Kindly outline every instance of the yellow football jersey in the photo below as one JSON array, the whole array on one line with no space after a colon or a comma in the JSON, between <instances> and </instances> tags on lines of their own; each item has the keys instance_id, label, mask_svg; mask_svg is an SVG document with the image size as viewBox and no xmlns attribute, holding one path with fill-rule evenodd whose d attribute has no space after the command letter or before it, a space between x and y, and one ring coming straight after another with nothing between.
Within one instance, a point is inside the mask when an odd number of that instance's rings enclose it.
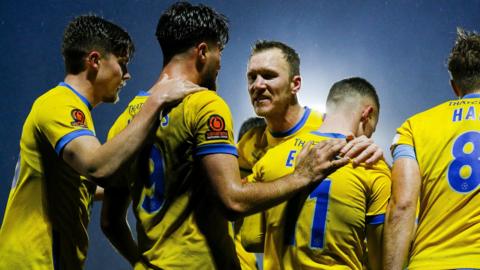
<instances>
[{"instance_id":1,"label":"yellow football jersey","mask_svg":"<svg viewBox=\"0 0 480 270\"><path fill-rule=\"evenodd\" d=\"M321 125L323 121L323 114L305 107L305 111L302 117L297 124L287 131L274 133L270 132L267 128L260 127L254 128L246 132L237 145L239 157L239 165L242 173L242 177L249 175L252 171L252 169L256 162L266 153L268 149L293 137L301 132L317 130Z\"/></svg>"},{"instance_id":2,"label":"yellow football jersey","mask_svg":"<svg viewBox=\"0 0 480 270\"><path fill-rule=\"evenodd\" d=\"M265 228L264 269L361 269L364 262L366 224L382 224L390 192L390 172L387 165L382 161L369 168L358 166L353 168L352 164L348 164L331 175L312 190L298 194L288 201L265 211ZM253 167L253 174L249 176L249 181L271 181L293 172L296 156L307 142L312 141L314 144L331 137L342 138L341 134L312 132L307 132L299 135L269 150L261 160Z\"/></svg>"},{"instance_id":3,"label":"yellow football jersey","mask_svg":"<svg viewBox=\"0 0 480 270\"><path fill-rule=\"evenodd\" d=\"M418 225L409 257L408 269L442 269L465 268L480 268L480 209L476 202L480 201L480 159L480 94L469 94L462 99L448 101L410 118L398 129L392 145L393 151L398 146L403 146L407 145L413 148L419 167L422 181L420 191Z\"/></svg>"},{"instance_id":4,"label":"yellow football jersey","mask_svg":"<svg viewBox=\"0 0 480 270\"><path fill-rule=\"evenodd\" d=\"M87 100L66 83L62 83L36 99L24 124L20 142L20 153L0 233L0 269L82 269L88 246L87 225L89 221L91 203L96 186L81 176L63 161L61 153L65 145L79 136L96 136L90 112L92 107Z\"/></svg>"},{"instance_id":5,"label":"yellow football jersey","mask_svg":"<svg viewBox=\"0 0 480 270\"><path fill-rule=\"evenodd\" d=\"M239 269L239 264L232 239L228 234L228 223L218 207L217 197L212 191L207 180L199 169L199 157L217 153L238 155L234 143L232 118L227 104L214 91L202 91L188 96L162 119L153 145L147 147L134 164L135 172L131 180L131 189L134 213L137 219L137 227L138 243L140 250L150 263L163 269ZM134 99L115 123L109 133L110 139L126 126L139 110L147 98L148 93L143 93Z\"/></svg>"},{"instance_id":6,"label":"yellow football jersey","mask_svg":"<svg viewBox=\"0 0 480 270\"><path fill-rule=\"evenodd\" d=\"M252 169L256 162L266 153L268 149L295 136L301 132L317 130L323 122L323 114L305 107L305 111L298 123L290 129L286 131L277 133L272 133L265 127L255 127L246 132L237 145L239 157L239 165L242 177L245 177L252 173ZM261 224L263 217L262 213L258 213L247 217L246 217L241 229L242 233L235 233L235 240L239 257L244 270L255 269L253 253L247 253L241 244L241 235L245 235L249 238L255 240L244 239L244 241L253 242L261 242L263 238L263 229Z\"/></svg>"}]
</instances>

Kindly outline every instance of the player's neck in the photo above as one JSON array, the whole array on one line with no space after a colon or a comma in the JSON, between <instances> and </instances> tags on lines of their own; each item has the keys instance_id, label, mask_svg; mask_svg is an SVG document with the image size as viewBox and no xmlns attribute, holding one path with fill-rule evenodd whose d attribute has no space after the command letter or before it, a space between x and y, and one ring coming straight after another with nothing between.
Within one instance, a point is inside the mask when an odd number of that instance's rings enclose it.
<instances>
[{"instance_id":1,"label":"player's neck","mask_svg":"<svg viewBox=\"0 0 480 270\"><path fill-rule=\"evenodd\" d=\"M356 132L358 127L358 123L361 116L358 116L354 114L329 114L327 113L323 122L321 126L318 130L319 132L328 133L337 133L345 135L352 135L356 136Z\"/></svg>"},{"instance_id":2,"label":"player's neck","mask_svg":"<svg viewBox=\"0 0 480 270\"><path fill-rule=\"evenodd\" d=\"M159 79L162 78L162 75L167 74L169 78L180 79L186 80L196 84L200 84L200 75L194 65L194 64L187 60L182 61L178 60L177 61L172 59L167 65L165 65L160 75Z\"/></svg>"},{"instance_id":3,"label":"player's neck","mask_svg":"<svg viewBox=\"0 0 480 270\"><path fill-rule=\"evenodd\" d=\"M81 95L85 97L93 107L97 106L101 101L100 99L96 99L95 97L95 93L93 84L87 79L85 74L83 72L77 75L69 74L68 73L64 79L64 82L71 86L71 87Z\"/></svg>"},{"instance_id":4,"label":"player's neck","mask_svg":"<svg viewBox=\"0 0 480 270\"><path fill-rule=\"evenodd\" d=\"M297 103L298 104L287 106L284 111L280 114L275 115L276 117L266 117L268 129L272 132L283 132L288 130L294 127L300 120L305 112L305 108L301 106Z\"/></svg>"}]
</instances>

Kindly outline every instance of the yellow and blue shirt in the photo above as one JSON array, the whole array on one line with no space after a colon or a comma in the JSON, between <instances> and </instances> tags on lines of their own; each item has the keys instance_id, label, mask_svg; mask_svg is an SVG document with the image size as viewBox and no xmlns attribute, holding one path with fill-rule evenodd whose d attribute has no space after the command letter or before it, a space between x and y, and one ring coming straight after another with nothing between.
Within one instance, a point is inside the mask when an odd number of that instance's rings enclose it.
<instances>
[{"instance_id":1,"label":"yellow and blue shirt","mask_svg":"<svg viewBox=\"0 0 480 270\"><path fill-rule=\"evenodd\" d=\"M265 127L260 127L254 128L246 132L237 145L239 157L239 164L242 175L242 177L249 175L252 171L252 169L255 164L267 151L270 148L289 139L302 132L317 130L323 122L323 114L306 107L304 113L299 121L290 129L282 132L271 132Z\"/></svg>"},{"instance_id":2,"label":"yellow and blue shirt","mask_svg":"<svg viewBox=\"0 0 480 270\"><path fill-rule=\"evenodd\" d=\"M96 136L90 111L92 107L87 99L66 83L62 83L36 99L24 124L20 142L20 153L0 232L0 269L81 269L85 260L88 244L87 225L89 221L91 204L96 186L78 173L64 162L61 156L63 148L71 141L80 136Z\"/></svg>"},{"instance_id":3,"label":"yellow and blue shirt","mask_svg":"<svg viewBox=\"0 0 480 270\"><path fill-rule=\"evenodd\" d=\"M362 269L365 247L366 226L370 224L374 225L383 223L390 192L390 172L388 166L381 160L370 168L362 166L353 167L351 163L331 174L323 182L307 192L301 192L287 202L278 205L265 212L265 228L264 269ZM253 169L253 174L248 177L250 182L271 181L293 172L296 157L306 143L311 141L315 144L332 137L337 138L343 138L340 134L330 133L308 132L299 135L269 150L261 160L257 162Z\"/></svg>"},{"instance_id":4,"label":"yellow and blue shirt","mask_svg":"<svg viewBox=\"0 0 480 270\"><path fill-rule=\"evenodd\" d=\"M208 181L201 171L199 159L203 156L211 154L225 154L238 155L234 144L232 119L228 105L213 91L202 91L188 96L162 119L155 135L154 143L146 148L134 164L134 172L130 182L134 213L137 219L137 231L139 248L145 258L152 264L163 269L237 269L239 265L232 239L228 236L229 225L218 207L217 196L213 194ZM110 139L126 127L142 106L148 97L148 93L142 92L132 100L125 111L117 120L109 132Z\"/></svg>"},{"instance_id":5,"label":"yellow and blue shirt","mask_svg":"<svg viewBox=\"0 0 480 270\"><path fill-rule=\"evenodd\" d=\"M283 132L270 132L267 127L255 127L246 132L237 145L239 156L239 164L242 178L252 173L252 169L256 162L272 147L291 138L300 133L306 131L312 131L319 128L323 121L323 114L306 107L304 113L299 121L291 128ZM241 235L248 236L242 241L253 242L258 242L263 240L263 229L261 224L263 218L261 213L259 213L246 217L241 229L242 233L235 233L235 240L240 261L244 270L256 269L254 255L245 251L241 243Z\"/></svg>"},{"instance_id":6,"label":"yellow and blue shirt","mask_svg":"<svg viewBox=\"0 0 480 270\"><path fill-rule=\"evenodd\" d=\"M442 269L465 268L480 268L480 208L477 203L480 199L480 94L469 94L458 100L451 100L411 117L398 128L392 146L394 160L401 158L411 158L417 161L420 169L421 183L419 202L418 224L413 244L409 256L408 269Z\"/></svg>"}]
</instances>

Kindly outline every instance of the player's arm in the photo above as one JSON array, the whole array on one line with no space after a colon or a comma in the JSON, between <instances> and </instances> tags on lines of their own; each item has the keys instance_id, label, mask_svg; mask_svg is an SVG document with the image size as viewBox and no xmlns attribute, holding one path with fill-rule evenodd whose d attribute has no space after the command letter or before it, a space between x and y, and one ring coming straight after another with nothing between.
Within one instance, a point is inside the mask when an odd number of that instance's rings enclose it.
<instances>
[{"instance_id":1,"label":"player's arm","mask_svg":"<svg viewBox=\"0 0 480 270\"><path fill-rule=\"evenodd\" d=\"M267 182L246 183L240 180L240 176L237 159L235 156L228 154L214 154L206 155L201 157L201 163L213 187L226 208L229 218L235 219L237 215L246 215L267 209L289 198L296 192L313 184L317 184L332 172L348 163L348 158L335 159L341 148L345 145L345 141L341 140L330 140L323 141L310 148L311 143L307 144L297 157L297 165L294 172L275 181Z\"/></svg>"},{"instance_id":2,"label":"player's arm","mask_svg":"<svg viewBox=\"0 0 480 270\"><path fill-rule=\"evenodd\" d=\"M112 244L122 256L126 258L132 266L136 263L140 261L141 257L136 243L133 238L127 219L127 212L130 202L129 188L125 187L117 187L113 188L109 188L105 189L101 213L101 226L102 230Z\"/></svg>"},{"instance_id":3,"label":"player's arm","mask_svg":"<svg viewBox=\"0 0 480 270\"><path fill-rule=\"evenodd\" d=\"M155 84L150 91L151 95L144 104L141 110L126 128L115 137L102 145L95 136L80 136L72 140L66 145L61 153L63 159L73 168L78 172L101 186L107 185L110 180L115 178L109 177L136 154L157 125L162 109L182 99L187 95L202 89L195 85L182 80L164 79Z\"/></svg>"},{"instance_id":4,"label":"player's arm","mask_svg":"<svg viewBox=\"0 0 480 270\"><path fill-rule=\"evenodd\" d=\"M265 221L264 212L256 213L255 214L244 217L243 222L240 229L241 241L242 245L247 252L264 253Z\"/></svg>"},{"instance_id":5,"label":"player's arm","mask_svg":"<svg viewBox=\"0 0 480 270\"><path fill-rule=\"evenodd\" d=\"M366 230L367 235L368 257L369 269L376 270L380 270L382 266L382 246L383 228L383 224L368 224Z\"/></svg>"},{"instance_id":6,"label":"player's arm","mask_svg":"<svg viewBox=\"0 0 480 270\"><path fill-rule=\"evenodd\" d=\"M408 253L410 245L414 235L415 220L415 216L421 181L420 171L416 159L405 157L400 157L394 161L392 172L392 194L387 210L384 234L383 260L384 264L383 269L393 270L397 269L401 270Z\"/></svg>"}]
</instances>

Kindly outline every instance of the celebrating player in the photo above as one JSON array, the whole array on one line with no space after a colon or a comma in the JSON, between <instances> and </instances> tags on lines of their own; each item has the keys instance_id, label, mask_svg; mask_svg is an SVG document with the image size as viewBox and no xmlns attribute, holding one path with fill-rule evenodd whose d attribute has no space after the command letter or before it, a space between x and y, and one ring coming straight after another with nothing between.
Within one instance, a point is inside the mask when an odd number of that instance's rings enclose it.
<instances>
[{"instance_id":1,"label":"celebrating player","mask_svg":"<svg viewBox=\"0 0 480 270\"><path fill-rule=\"evenodd\" d=\"M364 239L367 237L370 259L370 269L380 269L382 225L390 192L390 171L385 162L380 161L369 167L363 165L357 166L351 163L332 174L320 184L298 194L288 201L265 211L264 269L324 269L335 268L362 269L362 265L366 264L364 259L365 251ZM378 120L379 110L379 101L375 90L371 84L360 78L349 78L333 84L327 99L327 110L324 122L318 130L297 135L269 150L253 167L253 174L248 177L251 182L265 182L289 173L293 170L296 158L301 148L308 143L314 144L329 138L344 138L353 135L370 137L374 131Z\"/></svg>"},{"instance_id":2,"label":"celebrating player","mask_svg":"<svg viewBox=\"0 0 480 270\"><path fill-rule=\"evenodd\" d=\"M94 15L78 17L71 21L64 33L62 48L67 74L64 81L38 98L33 105L24 125L20 143L20 155L10 193L0 234L0 269L81 269L85 260L88 239L87 232L91 203L97 184L104 185L112 184L105 180L135 154L140 148L158 122L158 116L164 106L184 97L198 87L186 82L175 80L164 81L155 85L152 94L129 127L122 132L114 139L102 146L96 137L90 110L102 102L115 102L118 98L118 92L130 75L127 70L127 64L134 50L134 46L127 32L116 25Z\"/></svg>"},{"instance_id":3,"label":"celebrating player","mask_svg":"<svg viewBox=\"0 0 480 270\"><path fill-rule=\"evenodd\" d=\"M234 218L238 215L265 209L285 200L298 191L321 180L330 172L347 163L348 158L332 159L346 143L340 140L331 140L305 150L305 158L300 161L295 172L279 180L267 183L249 184L241 181L233 138L231 116L228 106L216 93L216 77L220 67L221 52L228 39L228 27L226 18L209 7L181 2L173 5L160 16L156 34L164 55L164 65L160 75L184 79L208 88L213 91L203 91L189 96L164 117L156 133L155 143L142 154L135 163L129 189L115 188L106 191L102 214L102 223L104 231L114 245L136 268L153 267L167 269L238 269L239 265L232 240L229 236L226 215ZM128 126L136 111L144 102L149 93L140 93L117 120L109 133L110 137ZM138 248L132 237L124 217L129 203L128 193L132 196L134 210L137 220Z\"/></svg>"},{"instance_id":4,"label":"celebrating player","mask_svg":"<svg viewBox=\"0 0 480 270\"><path fill-rule=\"evenodd\" d=\"M460 99L448 101L410 118L398 129L392 147L394 162L392 174L392 197L388 207L384 236L384 269L393 270L403 268L406 261L409 269L450 269L471 268L480 269L480 209L477 204L480 199L480 120L479 116L480 92L480 35L458 29L458 36L448 60L448 67L451 77L451 85L455 93ZM418 223L415 231L415 216L418 203Z\"/></svg>"}]
</instances>

